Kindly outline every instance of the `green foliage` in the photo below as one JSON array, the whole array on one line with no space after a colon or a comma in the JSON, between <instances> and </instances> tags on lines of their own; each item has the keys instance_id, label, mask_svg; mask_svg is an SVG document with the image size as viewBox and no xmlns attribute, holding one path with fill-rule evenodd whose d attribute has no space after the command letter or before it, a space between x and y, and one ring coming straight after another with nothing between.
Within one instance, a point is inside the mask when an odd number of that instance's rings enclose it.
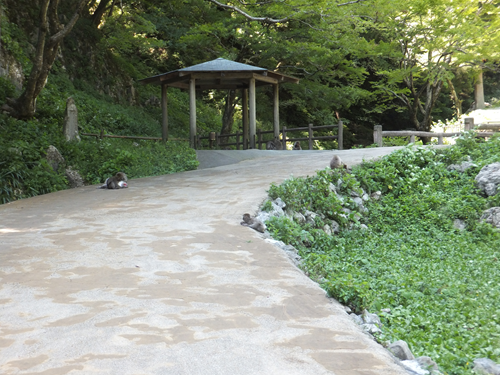
<instances>
[{"instance_id":1,"label":"green foliage","mask_svg":"<svg viewBox=\"0 0 500 375\"><path fill-rule=\"evenodd\" d=\"M90 91L77 91L63 74L58 74L50 76L48 85L39 98L37 117L29 121L19 121L4 115L0 116L0 181L2 188L0 199L2 203L65 189L69 186L64 173L64 168L68 166L79 171L86 184L97 184L119 171L125 172L130 179L178 172L197 168L196 152L189 148L186 142L168 142L166 146L159 142L140 140L129 140L105 138L101 141L95 141L95 138L82 136L82 142L66 142L62 135L62 122L67 97L71 94L75 99L78 108L80 131L87 132L98 132L103 128L107 133L148 136L160 136L159 122L148 112L141 108L120 105ZM51 145L55 146L65 158L66 164L55 173L45 160L47 148ZM13 88L5 81L0 79L0 92L10 93ZM176 134L177 128L173 127L171 134L182 137L185 133Z\"/></svg>"},{"instance_id":2,"label":"green foliage","mask_svg":"<svg viewBox=\"0 0 500 375\"><path fill-rule=\"evenodd\" d=\"M332 236L307 224L299 224L287 218L274 218L267 223L274 237L297 247L303 259L302 269L331 295L357 312L366 308L381 315L383 326L377 340L384 341L406 340L416 356L427 355L438 363L442 372L452 375L471 374L471 362L477 357L487 357L500 362L500 317L497 306L500 302L500 294L495 282L500 276L499 260L500 231L488 224L480 223L479 219L484 209L499 205L500 197L484 197L476 187L474 179L482 166L500 160L500 139L495 137L485 142L466 133L454 146L442 149L408 146L374 162L365 162L353 170L351 178L358 180L361 186L368 191L380 190L384 192L382 199L365 203L368 210L363 219L369 228L361 233L353 228ZM293 178L278 186L273 185L269 191L270 198L280 198L296 212L306 207L325 217L325 190L317 188L330 171L319 171L316 176L301 179ZM477 165L462 173L447 169L447 165L471 160ZM456 219L465 221L467 230L461 231L453 226ZM392 313L380 313L382 308L390 308ZM339 209L332 200L329 207ZM358 183L350 183L356 189Z\"/></svg>"},{"instance_id":3,"label":"green foliage","mask_svg":"<svg viewBox=\"0 0 500 375\"><path fill-rule=\"evenodd\" d=\"M40 126L36 121L22 122L0 114L0 184L2 188L0 192L0 202L4 203L15 200L52 192L66 188L67 183L63 174L55 173L44 158L44 152L54 139L50 137L45 126Z\"/></svg>"},{"instance_id":4,"label":"green foliage","mask_svg":"<svg viewBox=\"0 0 500 375\"><path fill-rule=\"evenodd\" d=\"M0 77L0 102L1 102L5 103L6 99L6 98L10 98L14 97L15 93L15 86L8 80L3 77Z\"/></svg>"}]
</instances>

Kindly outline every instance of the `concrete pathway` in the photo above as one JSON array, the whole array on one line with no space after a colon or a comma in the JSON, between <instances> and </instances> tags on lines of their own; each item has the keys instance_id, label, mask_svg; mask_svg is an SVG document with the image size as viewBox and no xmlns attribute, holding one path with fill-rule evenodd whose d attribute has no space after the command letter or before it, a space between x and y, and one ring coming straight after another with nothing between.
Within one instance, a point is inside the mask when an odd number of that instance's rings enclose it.
<instances>
[{"instance_id":1,"label":"concrete pathway","mask_svg":"<svg viewBox=\"0 0 500 375\"><path fill-rule=\"evenodd\" d=\"M243 212L256 212L271 182L279 183L290 176L310 175L328 165L333 152L297 152L287 151L261 154L253 149L254 157L232 157L239 163L171 175L129 181L129 188L115 191L99 190L94 186L58 192L0 206L0 374L197 374L220 375L273 374L401 375L406 373L384 349L367 336L352 322L339 304L325 297L325 293L290 262L280 250L267 242L256 232L239 224ZM390 152L393 148L338 151L348 165ZM210 157L200 153L204 166Z\"/></svg>"}]
</instances>

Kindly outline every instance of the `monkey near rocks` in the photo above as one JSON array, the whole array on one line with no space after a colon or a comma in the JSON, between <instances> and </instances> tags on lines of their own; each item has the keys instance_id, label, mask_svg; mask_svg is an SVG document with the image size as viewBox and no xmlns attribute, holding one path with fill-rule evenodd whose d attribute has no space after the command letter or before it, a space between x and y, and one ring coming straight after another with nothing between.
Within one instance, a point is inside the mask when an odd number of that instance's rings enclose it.
<instances>
[{"instance_id":1,"label":"monkey near rocks","mask_svg":"<svg viewBox=\"0 0 500 375\"><path fill-rule=\"evenodd\" d=\"M250 216L250 214L246 213L243 216L243 220L240 224L244 226L247 226L259 232L264 233L266 228L264 224L259 220Z\"/></svg>"},{"instance_id":2,"label":"monkey near rocks","mask_svg":"<svg viewBox=\"0 0 500 375\"><path fill-rule=\"evenodd\" d=\"M332 170L335 169L347 169L347 168L346 164L343 163L341 159L338 155L334 155L330 162L330 167Z\"/></svg>"}]
</instances>

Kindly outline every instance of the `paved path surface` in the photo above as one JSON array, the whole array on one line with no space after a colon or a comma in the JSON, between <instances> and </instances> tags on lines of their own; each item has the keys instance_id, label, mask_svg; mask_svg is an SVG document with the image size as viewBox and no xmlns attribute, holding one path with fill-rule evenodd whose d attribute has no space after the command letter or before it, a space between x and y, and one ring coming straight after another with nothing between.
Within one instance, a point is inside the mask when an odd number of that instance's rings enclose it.
<instances>
[{"instance_id":1,"label":"paved path surface","mask_svg":"<svg viewBox=\"0 0 500 375\"><path fill-rule=\"evenodd\" d=\"M117 191L99 190L92 186L45 195L0 206L0 374L212 374L217 375L276 374L401 375L406 373L387 352L366 335L351 321L338 303L327 298L322 290L289 262L281 251L261 238L258 233L239 224L243 212L256 212L271 182L279 183L290 176L310 175L328 165L333 152L276 152L270 157L255 150L252 160L184 173L129 181L129 188ZM338 153L349 164L390 152L388 148L342 151ZM200 155L205 167L209 165L209 155Z\"/></svg>"}]
</instances>

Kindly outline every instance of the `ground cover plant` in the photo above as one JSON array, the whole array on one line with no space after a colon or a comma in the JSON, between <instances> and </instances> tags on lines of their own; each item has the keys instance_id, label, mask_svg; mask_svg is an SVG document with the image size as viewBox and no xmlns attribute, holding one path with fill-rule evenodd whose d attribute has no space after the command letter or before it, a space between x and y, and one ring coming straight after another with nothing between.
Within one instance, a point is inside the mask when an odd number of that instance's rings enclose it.
<instances>
[{"instance_id":1,"label":"ground cover plant","mask_svg":"<svg viewBox=\"0 0 500 375\"><path fill-rule=\"evenodd\" d=\"M35 117L29 120L19 120L4 114L0 114L0 204L16 200L66 189L70 186L64 173L67 166L79 172L86 184L98 184L119 171L125 172L130 179L167 174L188 170L196 169L198 164L195 151L189 147L188 142L170 141L165 145L161 142L107 138L98 141L93 137L81 136L81 142L66 142L63 136L62 125L67 96L73 96L77 102L80 132L98 132L102 129L107 133L159 137L161 130L158 119L150 114L155 112L148 108L134 107L112 102L94 92L86 92L77 90L69 84L67 79L59 77L52 79L39 98L38 111ZM50 145L55 146L65 159L65 165L55 172L46 160L46 152ZM10 83L0 79L0 102L14 89ZM181 126L172 128L173 137L183 137Z\"/></svg>"},{"instance_id":2,"label":"ground cover plant","mask_svg":"<svg viewBox=\"0 0 500 375\"><path fill-rule=\"evenodd\" d=\"M476 187L474 178L483 166L500 160L500 138L494 138L486 142L467 135L457 141L456 145L443 149L410 146L374 162L366 162L354 168L351 175L326 169L311 177L290 179L278 186L272 185L268 193L273 200L279 196L287 205L287 210L298 212L310 210L318 214L315 224L300 224L289 217L272 218L267 222L268 228L275 238L296 246L303 258L302 269L331 295L357 312L367 309L380 315L383 324L382 331L377 337L379 342L405 340L416 356L426 355L436 361L444 374L471 374L473 359L486 357L500 363L500 292L498 284L500 278L500 232L495 228L479 221L483 209L500 206L500 194L487 199ZM347 190L362 187L368 193L379 191L383 192L381 200L371 200L366 203L367 212L342 216L339 208L349 206L349 202L343 202L327 187L338 184L339 178L346 182L341 185ZM324 223L334 219L342 226L338 235L328 235L321 229ZM447 169L447 165L472 160L475 166L462 173ZM454 228L455 219L463 220L467 226L465 230ZM391 313L380 312L388 307ZM367 225L368 229L361 228L361 224Z\"/></svg>"}]
</instances>

